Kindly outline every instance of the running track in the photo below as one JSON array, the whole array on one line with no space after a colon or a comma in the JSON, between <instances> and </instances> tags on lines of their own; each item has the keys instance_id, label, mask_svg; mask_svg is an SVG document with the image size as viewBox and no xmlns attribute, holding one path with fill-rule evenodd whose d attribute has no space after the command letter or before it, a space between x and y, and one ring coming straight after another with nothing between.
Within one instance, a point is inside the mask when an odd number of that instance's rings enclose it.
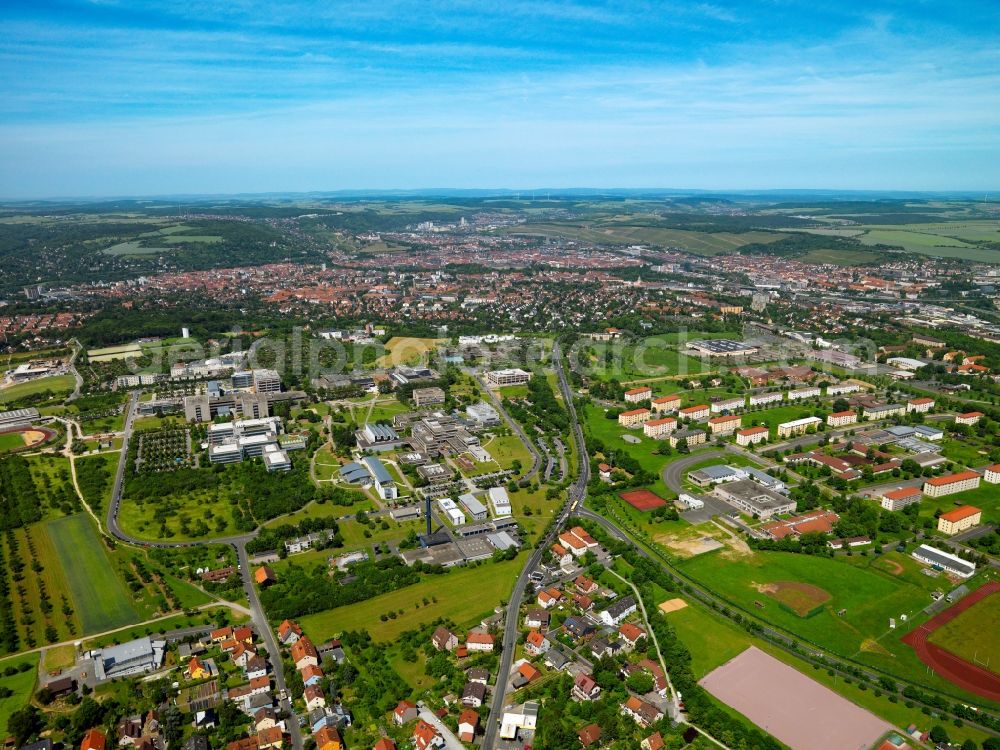
<instances>
[{"instance_id":1,"label":"running track","mask_svg":"<svg viewBox=\"0 0 1000 750\"><path fill-rule=\"evenodd\" d=\"M912 647L920 660L933 669L942 677L960 687L982 697L995 701L1000 701L1000 676L971 663L928 641L929 635L983 599L1000 591L1000 582L990 582L964 598L953 606L936 615L923 625L904 636L901 640Z\"/></svg>"}]
</instances>

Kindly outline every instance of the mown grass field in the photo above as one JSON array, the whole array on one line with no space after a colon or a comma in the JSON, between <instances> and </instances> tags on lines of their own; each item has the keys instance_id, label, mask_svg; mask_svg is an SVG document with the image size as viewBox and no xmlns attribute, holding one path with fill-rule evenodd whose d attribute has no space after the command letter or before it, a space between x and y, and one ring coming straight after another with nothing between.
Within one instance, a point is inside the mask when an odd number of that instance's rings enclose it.
<instances>
[{"instance_id":1,"label":"mown grass field","mask_svg":"<svg viewBox=\"0 0 1000 750\"><path fill-rule=\"evenodd\" d=\"M25 443L21 432L9 432L7 433L0 433L0 453L24 447Z\"/></svg>"},{"instance_id":2,"label":"mown grass field","mask_svg":"<svg viewBox=\"0 0 1000 750\"><path fill-rule=\"evenodd\" d=\"M1000 619L1000 596L995 594L980 601L929 635L929 641L972 663L1000 675L1000 639L995 637Z\"/></svg>"},{"instance_id":3,"label":"mown grass field","mask_svg":"<svg viewBox=\"0 0 1000 750\"><path fill-rule=\"evenodd\" d=\"M887 651L876 641L889 633L889 617L899 618L904 614L911 618L930 603L929 591L935 583L930 578L926 587L895 579L889 574L833 559L779 552L758 552L735 563L715 551L686 560L680 566L695 579L756 616L841 655L852 656L862 651ZM770 597L760 591L758 587L777 582L798 582L810 584L826 591L831 597L820 613L808 618L800 617L784 609Z\"/></svg>"},{"instance_id":4,"label":"mown grass field","mask_svg":"<svg viewBox=\"0 0 1000 750\"><path fill-rule=\"evenodd\" d=\"M58 375L16 384L0 390L0 404L10 403L22 398L50 391L56 396L66 395L72 391L75 385L75 381L72 375Z\"/></svg>"},{"instance_id":5,"label":"mown grass field","mask_svg":"<svg viewBox=\"0 0 1000 750\"><path fill-rule=\"evenodd\" d=\"M395 366L400 364L409 365L425 362L429 353L433 351L438 343L444 339L408 337L392 337L385 345L385 353L377 362L378 366L383 367Z\"/></svg>"},{"instance_id":6,"label":"mown grass field","mask_svg":"<svg viewBox=\"0 0 1000 750\"><path fill-rule=\"evenodd\" d=\"M700 359L686 355L678 351L676 343L668 342L664 337L652 336L635 343L619 344L612 342L594 342L589 344L596 355L588 358L581 357L581 362L586 372L603 379L617 379L621 381L680 375L699 375L707 369Z\"/></svg>"},{"instance_id":7,"label":"mown grass field","mask_svg":"<svg viewBox=\"0 0 1000 750\"><path fill-rule=\"evenodd\" d=\"M38 653L32 653L0 660L0 688L5 688L11 690L11 695L7 697L0 697L0 730L6 738L8 719L12 714L27 705L33 692L37 677ZM10 666L18 666L22 664L29 664L32 668L9 677L2 675L3 670Z\"/></svg>"},{"instance_id":8,"label":"mown grass field","mask_svg":"<svg viewBox=\"0 0 1000 750\"><path fill-rule=\"evenodd\" d=\"M103 542L99 537L90 518L83 513L48 522L47 529L65 574L72 599L84 633L98 632L130 624L139 618L122 582L116 575L105 551Z\"/></svg>"},{"instance_id":9,"label":"mown grass field","mask_svg":"<svg viewBox=\"0 0 1000 750\"><path fill-rule=\"evenodd\" d=\"M442 575L428 576L419 583L355 604L303 617L299 621L304 631L317 643L344 631L367 630L376 641L390 641L401 633L441 618L450 619L460 628L467 628L477 623L509 596L527 553L523 553L513 560L495 564L490 562L474 567L459 568ZM383 622L379 617L389 611L404 611L394 619ZM429 603L423 604L425 597Z\"/></svg>"}]
</instances>

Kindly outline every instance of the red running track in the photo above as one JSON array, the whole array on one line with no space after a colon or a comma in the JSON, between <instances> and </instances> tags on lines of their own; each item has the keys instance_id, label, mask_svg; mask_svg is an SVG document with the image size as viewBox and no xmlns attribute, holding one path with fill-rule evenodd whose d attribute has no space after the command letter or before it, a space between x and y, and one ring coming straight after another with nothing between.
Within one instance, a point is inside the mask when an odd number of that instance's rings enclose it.
<instances>
[{"instance_id":1,"label":"red running track","mask_svg":"<svg viewBox=\"0 0 1000 750\"><path fill-rule=\"evenodd\" d=\"M1000 582L989 582L948 609L931 618L928 622L904 636L901 640L912 647L919 659L948 681L972 693L994 701L1000 701L1000 676L955 655L943 648L929 642L928 637L936 630L982 600L1000 591Z\"/></svg>"}]
</instances>

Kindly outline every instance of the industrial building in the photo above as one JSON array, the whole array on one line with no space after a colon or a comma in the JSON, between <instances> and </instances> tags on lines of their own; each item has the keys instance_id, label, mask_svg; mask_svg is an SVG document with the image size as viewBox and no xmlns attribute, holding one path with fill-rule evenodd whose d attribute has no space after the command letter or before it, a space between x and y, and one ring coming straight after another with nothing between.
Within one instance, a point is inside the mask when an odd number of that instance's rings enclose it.
<instances>
[{"instance_id":1,"label":"industrial building","mask_svg":"<svg viewBox=\"0 0 1000 750\"><path fill-rule=\"evenodd\" d=\"M714 494L740 510L761 519L765 520L777 515L794 512L797 506L796 502L773 490L767 488L750 479L744 479L719 485L714 489Z\"/></svg>"},{"instance_id":2,"label":"industrial building","mask_svg":"<svg viewBox=\"0 0 1000 750\"><path fill-rule=\"evenodd\" d=\"M89 652L88 657L94 661L94 675L98 682L114 679L126 676L154 671L163 665L166 642L162 640L153 640L147 636L118 645L95 649Z\"/></svg>"},{"instance_id":3,"label":"industrial building","mask_svg":"<svg viewBox=\"0 0 1000 750\"><path fill-rule=\"evenodd\" d=\"M700 340L689 342L686 347L705 356L744 356L754 354L759 351L759 347L743 342L726 339L712 339L710 340Z\"/></svg>"}]
</instances>

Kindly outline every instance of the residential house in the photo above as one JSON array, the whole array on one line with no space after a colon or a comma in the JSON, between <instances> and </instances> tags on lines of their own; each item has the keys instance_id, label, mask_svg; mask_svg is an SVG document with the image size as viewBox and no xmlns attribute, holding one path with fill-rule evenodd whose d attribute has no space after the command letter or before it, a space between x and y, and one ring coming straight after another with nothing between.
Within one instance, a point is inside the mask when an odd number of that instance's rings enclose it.
<instances>
[{"instance_id":1,"label":"residential house","mask_svg":"<svg viewBox=\"0 0 1000 750\"><path fill-rule=\"evenodd\" d=\"M475 632L471 632L467 635L466 644L468 651L479 651L492 652L494 649L494 643L495 639L493 635L489 633Z\"/></svg>"},{"instance_id":2,"label":"residential house","mask_svg":"<svg viewBox=\"0 0 1000 750\"><path fill-rule=\"evenodd\" d=\"M640 744L641 750L662 750L666 747L662 735L658 732L657 732L643 739Z\"/></svg>"},{"instance_id":3,"label":"residential house","mask_svg":"<svg viewBox=\"0 0 1000 750\"><path fill-rule=\"evenodd\" d=\"M479 717L477 712L470 709L466 709L461 712L458 721L458 733L459 739L463 742L472 742L475 738L479 723Z\"/></svg>"},{"instance_id":4,"label":"residential house","mask_svg":"<svg viewBox=\"0 0 1000 750\"><path fill-rule=\"evenodd\" d=\"M291 645L291 657L296 669L300 670L307 665L318 666L319 662L319 657L316 648L308 637L302 636Z\"/></svg>"},{"instance_id":5,"label":"residential house","mask_svg":"<svg viewBox=\"0 0 1000 750\"><path fill-rule=\"evenodd\" d=\"M319 684L324 675L323 671L317 666L308 664L300 671L303 681L303 683L306 687Z\"/></svg>"},{"instance_id":6,"label":"residential house","mask_svg":"<svg viewBox=\"0 0 1000 750\"><path fill-rule=\"evenodd\" d=\"M343 750L343 745L337 728L332 726L324 726L312 735L316 743L317 750Z\"/></svg>"},{"instance_id":7,"label":"residential house","mask_svg":"<svg viewBox=\"0 0 1000 750\"><path fill-rule=\"evenodd\" d=\"M284 645L291 645L302 637L302 630L298 624L287 619L278 626L277 632L279 641Z\"/></svg>"},{"instance_id":8,"label":"residential house","mask_svg":"<svg viewBox=\"0 0 1000 750\"><path fill-rule=\"evenodd\" d=\"M537 596L537 603L543 608L548 609L557 605L562 599L562 594L558 589L550 588L539 592Z\"/></svg>"},{"instance_id":9,"label":"residential house","mask_svg":"<svg viewBox=\"0 0 1000 750\"><path fill-rule=\"evenodd\" d=\"M105 750L106 746L106 736L99 729L91 728L84 735L80 746L80 750Z\"/></svg>"},{"instance_id":10,"label":"residential house","mask_svg":"<svg viewBox=\"0 0 1000 750\"><path fill-rule=\"evenodd\" d=\"M428 750L428 748L442 748L446 745L444 739L438 732L434 726L422 720L419 719L413 733L413 742L415 750Z\"/></svg>"},{"instance_id":11,"label":"residential house","mask_svg":"<svg viewBox=\"0 0 1000 750\"><path fill-rule=\"evenodd\" d=\"M481 707L486 699L487 689L485 684L477 682L467 682L463 689L461 699L461 704L475 708Z\"/></svg>"},{"instance_id":12,"label":"residential house","mask_svg":"<svg viewBox=\"0 0 1000 750\"><path fill-rule=\"evenodd\" d=\"M393 712L393 721L397 726L401 726L418 718L419 713L416 704L406 700L401 700L397 705Z\"/></svg>"},{"instance_id":13,"label":"residential house","mask_svg":"<svg viewBox=\"0 0 1000 750\"><path fill-rule=\"evenodd\" d=\"M543 630L547 630L550 622L550 614L543 609L533 609L528 611L525 617L525 625L528 627Z\"/></svg>"},{"instance_id":14,"label":"residential house","mask_svg":"<svg viewBox=\"0 0 1000 750\"><path fill-rule=\"evenodd\" d=\"M267 750L270 748L281 748L283 743L283 733L280 727L273 727L257 732L258 744L258 750Z\"/></svg>"},{"instance_id":15,"label":"residential house","mask_svg":"<svg viewBox=\"0 0 1000 750\"><path fill-rule=\"evenodd\" d=\"M201 680L210 677L211 673L204 662L196 656L189 661L184 673L185 678L191 680Z\"/></svg>"},{"instance_id":16,"label":"residential house","mask_svg":"<svg viewBox=\"0 0 1000 750\"><path fill-rule=\"evenodd\" d=\"M575 588L582 594L591 594L599 590L599 586L593 580L585 576L581 575L575 579L574 584Z\"/></svg>"},{"instance_id":17,"label":"residential house","mask_svg":"<svg viewBox=\"0 0 1000 750\"><path fill-rule=\"evenodd\" d=\"M438 626L432 635L432 645L439 651L452 651L458 646L459 642L458 636L443 626Z\"/></svg>"},{"instance_id":18,"label":"residential house","mask_svg":"<svg viewBox=\"0 0 1000 750\"><path fill-rule=\"evenodd\" d=\"M616 626L621 624L628 616L636 611L637 607L635 599L631 595L622 598L612 604L605 610L600 613L600 617L601 621L610 626Z\"/></svg>"},{"instance_id":19,"label":"residential house","mask_svg":"<svg viewBox=\"0 0 1000 750\"><path fill-rule=\"evenodd\" d=\"M587 748L599 743L602 735L602 731L599 725L592 723L580 729L577 733L582 747Z\"/></svg>"},{"instance_id":20,"label":"residential house","mask_svg":"<svg viewBox=\"0 0 1000 750\"><path fill-rule=\"evenodd\" d=\"M395 741L387 737L382 737L373 745L372 750L398 750Z\"/></svg>"},{"instance_id":21,"label":"residential house","mask_svg":"<svg viewBox=\"0 0 1000 750\"><path fill-rule=\"evenodd\" d=\"M639 640L646 637L645 631L631 623L625 622L619 628L619 634L622 640L629 649L634 649Z\"/></svg>"},{"instance_id":22,"label":"residential house","mask_svg":"<svg viewBox=\"0 0 1000 750\"><path fill-rule=\"evenodd\" d=\"M575 678L572 690L572 697L578 701L593 701L599 699L601 692L601 688L591 676L580 671Z\"/></svg>"},{"instance_id":23,"label":"residential house","mask_svg":"<svg viewBox=\"0 0 1000 750\"><path fill-rule=\"evenodd\" d=\"M658 721L663 717L663 713L655 706L646 702L635 696L630 696L621 707L622 714L630 717L640 726L645 728L653 724Z\"/></svg>"},{"instance_id":24,"label":"residential house","mask_svg":"<svg viewBox=\"0 0 1000 750\"><path fill-rule=\"evenodd\" d=\"M303 696L307 711L311 711L317 708L321 708L326 707L327 701L322 689L317 685L306 685Z\"/></svg>"},{"instance_id":25,"label":"residential house","mask_svg":"<svg viewBox=\"0 0 1000 750\"><path fill-rule=\"evenodd\" d=\"M525 642L525 649L531 656L539 656L545 653L551 645L544 635L540 632L536 630L531 630L527 636Z\"/></svg>"}]
</instances>

